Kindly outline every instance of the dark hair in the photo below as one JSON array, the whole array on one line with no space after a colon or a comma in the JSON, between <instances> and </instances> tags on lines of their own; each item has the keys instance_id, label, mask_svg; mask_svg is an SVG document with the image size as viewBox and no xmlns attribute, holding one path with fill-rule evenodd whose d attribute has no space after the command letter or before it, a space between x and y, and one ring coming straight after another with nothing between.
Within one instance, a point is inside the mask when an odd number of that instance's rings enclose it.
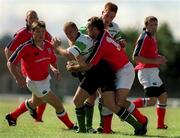
<instances>
[{"instance_id":1,"label":"dark hair","mask_svg":"<svg viewBox=\"0 0 180 138\"><path fill-rule=\"evenodd\" d=\"M43 28L46 28L45 22L43 21L36 21L32 23L32 28L31 28L33 32L37 27Z\"/></svg>"},{"instance_id":2,"label":"dark hair","mask_svg":"<svg viewBox=\"0 0 180 138\"><path fill-rule=\"evenodd\" d=\"M104 9L105 10L109 10L113 12L117 13L118 9L118 6L115 4L111 2L109 2L105 4Z\"/></svg>"},{"instance_id":3,"label":"dark hair","mask_svg":"<svg viewBox=\"0 0 180 138\"><path fill-rule=\"evenodd\" d=\"M64 25L63 30L66 31L64 30L68 27L72 27L78 30L78 29L75 23L70 21L71 22L66 22Z\"/></svg>"},{"instance_id":4,"label":"dark hair","mask_svg":"<svg viewBox=\"0 0 180 138\"><path fill-rule=\"evenodd\" d=\"M88 19L88 26L96 27L99 31L103 31L104 29L104 25L103 20L96 16L94 16Z\"/></svg>"},{"instance_id":5,"label":"dark hair","mask_svg":"<svg viewBox=\"0 0 180 138\"><path fill-rule=\"evenodd\" d=\"M145 30L147 25L148 25L149 22L154 21L158 21L158 19L154 16L149 16L145 18L144 23L145 27L142 29Z\"/></svg>"}]
</instances>

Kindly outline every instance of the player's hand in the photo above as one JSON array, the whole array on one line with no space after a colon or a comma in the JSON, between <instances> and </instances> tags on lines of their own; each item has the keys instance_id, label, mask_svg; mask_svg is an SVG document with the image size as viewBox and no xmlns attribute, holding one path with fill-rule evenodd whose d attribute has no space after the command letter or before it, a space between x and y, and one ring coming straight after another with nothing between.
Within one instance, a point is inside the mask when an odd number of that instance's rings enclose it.
<instances>
[{"instance_id":1,"label":"player's hand","mask_svg":"<svg viewBox=\"0 0 180 138\"><path fill-rule=\"evenodd\" d=\"M74 72L74 67L77 65L72 63L67 63L66 67L67 71Z\"/></svg>"},{"instance_id":2,"label":"player's hand","mask_svg":"<svg viewBox=\"0 0 180 138\"><path fill-rule=\"evenodd\" d=\"M157 57L155 61L156 63L157 64L165 64L167 61L166 57L164 56L159 55L158 59Z\"/></svg>"},{"instance_id":3,"label":"player's hand","mask_svg":"<svg viewBox=\"0 0 180 138\"><path fill-rule=\"evenodd\" d=\"M51 44L55 47L53 48L58 48L56 47L61 46L61 40L56 37L53 37L51 41Z\"/></svg>"},{"instance_id":4,"label":"player's hand","mask_svg":"<svg viewBox=\"0 0 180 138\"><path fill-rule=\"evenodd\" d=\"M121 39L119 42L119 44L120 44L122 48L125 48L127 44L127 41L125 39Z\"/></svg>"},{"instance_id":5,"label":"player's hand","mask_svg":"<svg viewBox=\"0 0 180 138\"><path fill-rule=\"evenodd\" d=\"M70 71L70 73L72 69L72 65L68 64L66 66L67 71Z\"/></svg>"},{"instance_id":6,"label":"player's hand","mask_svg":"<svg viewBox=\"0 0 180 138\"><path fill-rule=\"evenodd\" d=\"M61 76L60 77L60 72L57 68L56 70L53 70L53 73L56 80L60 80Z\"/></svg>"},{"instance_id":7,"label":"player's hand","mask_svg":"<svg viewBox=\"0 0 180 138\"><path fill-rule=\"evenodd\" d=\"M71 61L67 61L67 65L74 66L72 65L77 65L79 63L75 60L69 60Z\"/></svg>"},{"instance_id":8,"label":"player's hand","mask_svg":"<svg viewBox=\"0 0 180 138\"><path fill-rule=\"evenodd\" d=\"M18 77L17 79L16 77L16 82L19 87L22 88L26 87L26 79L23 77Z\"/></svg>"},{"instance_id":9,"label":"player's hand","mask_svg":"<svg viewBox=\"0 0 180 138\"><path fill-rule=\"evenodd\" d=\"M67 63L66 67L67 71L74 72L79 71L77 70L78 68L79 66L80 65L73 62L67 62Z\"/></svg>"}]
</instances>

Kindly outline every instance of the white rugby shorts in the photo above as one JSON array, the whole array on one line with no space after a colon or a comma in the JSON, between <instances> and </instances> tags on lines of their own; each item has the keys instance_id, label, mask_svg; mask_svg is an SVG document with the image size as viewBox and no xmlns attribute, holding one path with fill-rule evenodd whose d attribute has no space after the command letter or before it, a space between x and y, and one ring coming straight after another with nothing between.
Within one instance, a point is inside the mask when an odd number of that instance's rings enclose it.
<instances>
[{"instance_id":1,"label":"white rugby shorts","mask_svg":"<svg viewBox=\"0 0 180 138\"><path fill-rule=\"evenodd\" d=\"M144 88L144 89L150 87L158 87L162 85L163 83L160 77L159 76L159 69L157 68L145 68L138 71L138 77L139 81Z\"/></svg>"},{"instance_id":2,"label":"white rugby shorts","mask_svg":"<svg viewBox=\"0 0 180 138\"><path fill-rule=\"evenodd\" d=\"M128 63L122 68L116 72L116 78L115 83L116 89L124 88L127 89L131 89L133 82L134 82L135 74L134 68L131 62Z\"/></svg>"},{"instance_id":3,"label":"white rugby shorts","mask_svg":"<svg viewBox=\"0 0 180 138\"><path fill-rule=\"evenodd\" d=\"M27 76L26 80L27 86L30 91L38 97L42 97L49 93L51 91L50 86L50 79L51 79L50 75L45 79L40 81L36 81L30 80Z\"/></svg>"}]
</instances>

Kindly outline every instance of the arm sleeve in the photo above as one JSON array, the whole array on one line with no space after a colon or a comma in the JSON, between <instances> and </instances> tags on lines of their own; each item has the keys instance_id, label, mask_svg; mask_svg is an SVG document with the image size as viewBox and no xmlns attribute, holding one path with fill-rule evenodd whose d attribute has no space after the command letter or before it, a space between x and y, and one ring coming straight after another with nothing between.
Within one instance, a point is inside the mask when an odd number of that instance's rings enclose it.
<instances>
[{"instance_id":1,"label":"arm sleeve","mask_svg":"<svg viewBox=\"0 0 180 138\"><path fill-rule=\"evenodd\" d=\"M143 56L146 51L147 43L146 35L145 34L141 34L138 39L136 43L133 55L133 57L138 56Z\"/></svg>"},{"instance_id":2,"label":"arm sleeve","mask_svg":"<svg viewBox=\"0 0 180 138\"><path fill-rule=\"evenodd\" d=\"M81 53L80 49L76 46L72 46L72 47L67 48L67 51L71 53L75 58L81 54Z\"/></svg>"},{"instance_id":3,"label":"arm sleeve","mask_svg":"<svg viewBox=\"0 0 180 138\"><path fill-rule=\"evenodd\" d=\"M10 57L9 59L9 63L10 62L13 64L17 65L21 59L22 59L26 52L26 48L23 44L22 46L18 47L13 53Z\"/></svg>"},{"instance_id":4,"label":"arm sleeve","mask_svg":"<svg viewBox=\"0 0 180 138\"><path fill-rule=\"evenodd\" d=\"M17 34L16 33L11 41L7 46L8 49L12 52L14 52L20 44L21 44L22 40L21 36Z\"/></svg>"}]
</instances>

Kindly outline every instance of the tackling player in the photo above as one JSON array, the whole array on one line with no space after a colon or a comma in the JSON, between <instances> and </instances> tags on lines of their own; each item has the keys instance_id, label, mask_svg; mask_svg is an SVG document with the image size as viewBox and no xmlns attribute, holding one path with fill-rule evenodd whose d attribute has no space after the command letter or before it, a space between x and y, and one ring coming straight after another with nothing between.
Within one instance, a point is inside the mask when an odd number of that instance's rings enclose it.
<instances>
[{"instance_id":1,"label":"tackling player","mask_svg":"<svg viewBox=\"0 0 180 138\"><path fill-rule=\"evenodd\" d=\"M126 44L126 42L121 36L121 32L119 27L117 23L113 22L113 18L114 19L116 15L118 10L118 6L115 4L111 2L107 2L109 3L106 3L102 12L102 14L100 18L102 19L104 24L104 28L109 32L115 41L121 45L121 48L124 48ZM98 105L100 113L100 124L98 128L97 129L98 132L109 133L113 132L111 128L112 117L113 115L111 111L107 108L101 104L101 98ZM89 107L93 108L94 103L96 98L96 95L94 95L92 96L86 100L86 104L87 103L92 106ZM85 27L81 27L80 30L82 33L86 33L87 35L87 26ZM90 116L90 115L94 115L93 114L89 114L89 116L89 118L92 118L94 116ZM128 93L124 93L126 98ZM99 90L98 90L99 92L101 91ZM122 93L121 93L122 95L124 94ZM90 110L94 111L92 109ZM92 119L88 119L91 120L93 120ZM120 100L123 101L125 100ZM132 106L134 106L133 104Z\"/></svg>"},{"instance_id":2,"label":"tackling player","mask_svg":"<svg viewBox=\"0 0 180 138\"><path fill-rule=\"evenodd\" d=\"M135 128L135 135L144 135L147 130L146 125L147 127L147 118L139 113L139 111L133 106L129 106L130 103L126 100L124 105L119 105L119 100L121 95L117 93L121 93L123 91L128 91L133 83L134 77L134 72L132 64L129 61L124 51L119 44L114 41L110 34L105 31L103 21L97 17L93 17L88 20L87 31L88 29L88 34L95 42L95 48L93 48L93 51L89 57L90 63L83 62L83 58L79 57L78 61L81 64L77 65L67 65L68 70L75 71L80 71L87 70L85 78L77 90L74 98L74 102L76 106L77 113L77 117L82 117L83 111L83 107L82 102L90 95L94 93L94 91L90 91L88 86L90 86L97 82L98 85L98 80L101 82L106 80L109 74L114 74L112 71L103 75L104 70L106 70L106 66L100 66L101 68L98 66L101 65L102 61L105 61L111 65L111 67L116 74L116 78L115 83L116 87L116 94L114 96L114 91L110 90L105 90L101 86L101 90L103 90L102 96L104 105L119 116L123 120L127 122ZM133 114L138 112L139 117L137 119L144 125L142 125L134 119L133 119L128 110ZM106 87L110 85L109 83L114 83L110 82L102 85ZM97 70L95 72L91 71L95 69ZM87 85L81 85L85 83ZM100 74L103 76L98 76ZM96 88L97 90L97 85ZM129 108L127 109L124 108Z\"/></svg>"}]
</instances>

